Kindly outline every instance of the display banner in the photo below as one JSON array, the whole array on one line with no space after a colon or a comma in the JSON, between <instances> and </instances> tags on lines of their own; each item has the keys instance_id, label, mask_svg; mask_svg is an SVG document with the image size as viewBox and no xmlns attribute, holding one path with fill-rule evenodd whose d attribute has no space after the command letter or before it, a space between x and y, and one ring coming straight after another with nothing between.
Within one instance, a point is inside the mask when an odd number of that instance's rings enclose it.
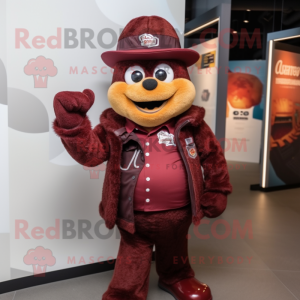
<instances>
[{"instance_id":1,"label":"display banner","mask_svg":"<svg viewBox=\"0 0 300 300\"><path fill-rule=\"evenodd\" d=\"M200 54L200 58L198 62L189 68L190 78L195 86L196 90L196 96L194 102L194 104L205 108L206 111L204 120L205 120L215 134L216 124L216 114L217 92L218 68L218 58L217 51L218 53L219 39L215 38L190 48L196 51Z\"/></svg>"},{"instance_id":2,"label":"display banner","mask_svg":"<svg viewBox=\"0 0 300 300\"><path fill-rule=\"evenodd\" d=\"M0 176L1 180L0 217L0 280L4 281L31 275L40 276L47 276L47 272L111 260L117 256L120 238L117 229L107 230L98 212L98 206L101 200L102 186L106 167L105 163L94 168L85 168L74 161L65 150L60 140L53 132L52 123L54 119L53 100L55 94L61 91L81 91L87 88L92 89L96 96L95 102L88 114L94 127L99 121L99 117L103 110L110 107L107 97L107 91L111 83L113 71L103 63L100 56L104 51L116 49L117 40L124 26L133 18L145 15L156 15L166 18L176 29L183 39L185 0L152 0L145 5L143 1L123 0L108 1L100 0L72 1L0 0L1 5L0 16L1 51L0 55L0 130L1 138L0 157L1 161Z\"/></svg>"},{"instance_id":3,"label":"display banner","mask_svg":"<svg viewBox=\"0 0 300 300\"><path fill-rule=\"evenodd\" d=\"M269 162L268 177L268 182L267 186L271 187L274 186L296 184L300 183L300 48L298 53L274 49L271 72L272 72L271 87L271 106L270 123L271 127L270 132Z\"/></svg>"},{"instance_id":4,"label":"display banner","mask_svg":"<svg viewBox=\"0 0 300 300\"><path fill-rule=\"evenodd\" d=\"M264 89L266 73L266 61L262 60L253 60L249 61L229 61L228 83L227 98L226 123L225 156L227 160L247 162L256 163L260 163L261 139L263 112L265 101Z\"/></svg>"}]
</instances>

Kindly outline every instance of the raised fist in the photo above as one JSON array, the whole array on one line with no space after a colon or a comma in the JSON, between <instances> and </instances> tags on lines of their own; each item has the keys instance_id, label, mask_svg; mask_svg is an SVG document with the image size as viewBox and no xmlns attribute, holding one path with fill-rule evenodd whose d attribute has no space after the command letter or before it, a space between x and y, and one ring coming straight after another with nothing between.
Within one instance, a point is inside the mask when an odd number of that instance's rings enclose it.
<instances>
[{"instance_id":1,"label":"raised fist","mask_svg":"<svg viewBox=\"0 0 300 300\"><path fill-rule=\"evenodd\" d=\"M86 89L82 92L72 92L68 91L60 92L55 95L53 105L57 120L59 126L66 129L70 129L75 127L81 124L81 123L85 117L87 112L91 107L93 105L95 96L92 90Z\"/></svg>"}]
</instances>

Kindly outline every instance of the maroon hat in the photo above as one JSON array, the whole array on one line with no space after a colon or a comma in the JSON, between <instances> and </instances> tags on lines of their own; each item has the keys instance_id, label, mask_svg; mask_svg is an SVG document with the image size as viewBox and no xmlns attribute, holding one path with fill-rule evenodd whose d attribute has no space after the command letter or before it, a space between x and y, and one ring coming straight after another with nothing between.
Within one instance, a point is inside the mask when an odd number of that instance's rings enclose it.
<instances>
[{"instance_id":1,"label":"maroon hat","mask_svg":"<svg viewBox=\"0 0 300 300\"><path fill-rule=\"evenodd\" d=\"M190 49L182 49L180 43L178 36L172 25L169 22L162 18L157 16L141 16L143 17L136 18L130 21L124 29L118 41L117 50L104 52L101 56L103 61L110 67L114 68L115 64L121 61L134 60L151 60L174 59L185 62L188 67L199 60L199 53Z\"/></svg>"}]
</instances>

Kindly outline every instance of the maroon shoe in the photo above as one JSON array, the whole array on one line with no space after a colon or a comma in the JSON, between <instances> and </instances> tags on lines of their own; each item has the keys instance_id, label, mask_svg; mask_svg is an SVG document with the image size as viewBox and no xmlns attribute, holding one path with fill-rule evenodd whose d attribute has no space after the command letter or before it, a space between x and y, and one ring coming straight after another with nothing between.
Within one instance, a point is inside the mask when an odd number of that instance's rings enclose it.
<instances>
[{"instance_id":1,"label":"maroon shoe","mask_svg":"<svg viewBox=\"0 0 300 300\"><path fill-rule=\"evenodd\" d=\"M158 284L159 287L170 294L177 300L212 300L212 296L210 288L205 284L198 281L197 279L193 278L189 278L180 281L172 285L167 285L160 282Z\"/></svg>"}]
</instances>

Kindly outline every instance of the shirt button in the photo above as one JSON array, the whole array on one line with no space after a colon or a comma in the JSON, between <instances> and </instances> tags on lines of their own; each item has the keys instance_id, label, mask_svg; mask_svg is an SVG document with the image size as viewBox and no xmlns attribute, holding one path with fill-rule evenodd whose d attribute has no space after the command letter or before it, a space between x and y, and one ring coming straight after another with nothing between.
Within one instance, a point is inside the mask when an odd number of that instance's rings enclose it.
<instances>
[{"instance_id":1,"label":"shirt button","mask_svg":"<svg viewBox=\"0 0 300 300\"><path fill-rule=\"evenodd\" d=\"M135 176L132 176L133 181L135 178Z\"/></svg>"},{"instance_id":2,"label":"shirt button","mask_svg":"<svg viewBox=\"0 0 300 300\"><path fill-rule=\"evenodd\" d=\"M150 154L148 152L144 155L149 156Z\"/></svg>"},{"instance_id":3,"label":"shirt button","mask_svg":"<svg viewBox=\"0 0 300 300\"><path fill-rule=\"evenodd\" d=\"M147 176L146 181L150 181L150 177L148 177Z\"/></svg>"},{"instance_id":4,"label":"shirt button","mask_svg":"<svg viewBox=\"0 0 300 300\"><path fill-rule=\"evenodd\" d=\"M148 146L151 144L148 142L146 142L145 145Z\"/></svg>"},{"instance_id":5,"label":"shirt button","mask_svg":"<svg viewBox=\"0 0 300 300\"><path fill-rule=\"evenodd\" d=\"M129 197L128 200L131 201L131 197Z\"/></svg>"},{"instance_id":6,"label":"shirt button","mask_svg":"<svg viewBox=\"0 0 300 300\"><path fill-rule=\"evenodd\" d=\"M147 187L146 192L150 192L150 189L148 188Z\"/></svg>"},{"instance_id":7,"label":"shirt button","mask_svg":"<svg viewBox=\"0 0 300 300\"><path fill-rule=\"evenodd\" d=\"M150 164L148 163L147 162L146 167L150 167Z\"/></svg>"},{"instance_id":8,"label":"shirt button","mask_svg":"<svg viewBox=\"0 0 300 300\"><path fill-rule=\"evenodd\" d=\"M149 203L150 201L150 199L146 199L146 202Z\"/></svg>"}]
</instances>

